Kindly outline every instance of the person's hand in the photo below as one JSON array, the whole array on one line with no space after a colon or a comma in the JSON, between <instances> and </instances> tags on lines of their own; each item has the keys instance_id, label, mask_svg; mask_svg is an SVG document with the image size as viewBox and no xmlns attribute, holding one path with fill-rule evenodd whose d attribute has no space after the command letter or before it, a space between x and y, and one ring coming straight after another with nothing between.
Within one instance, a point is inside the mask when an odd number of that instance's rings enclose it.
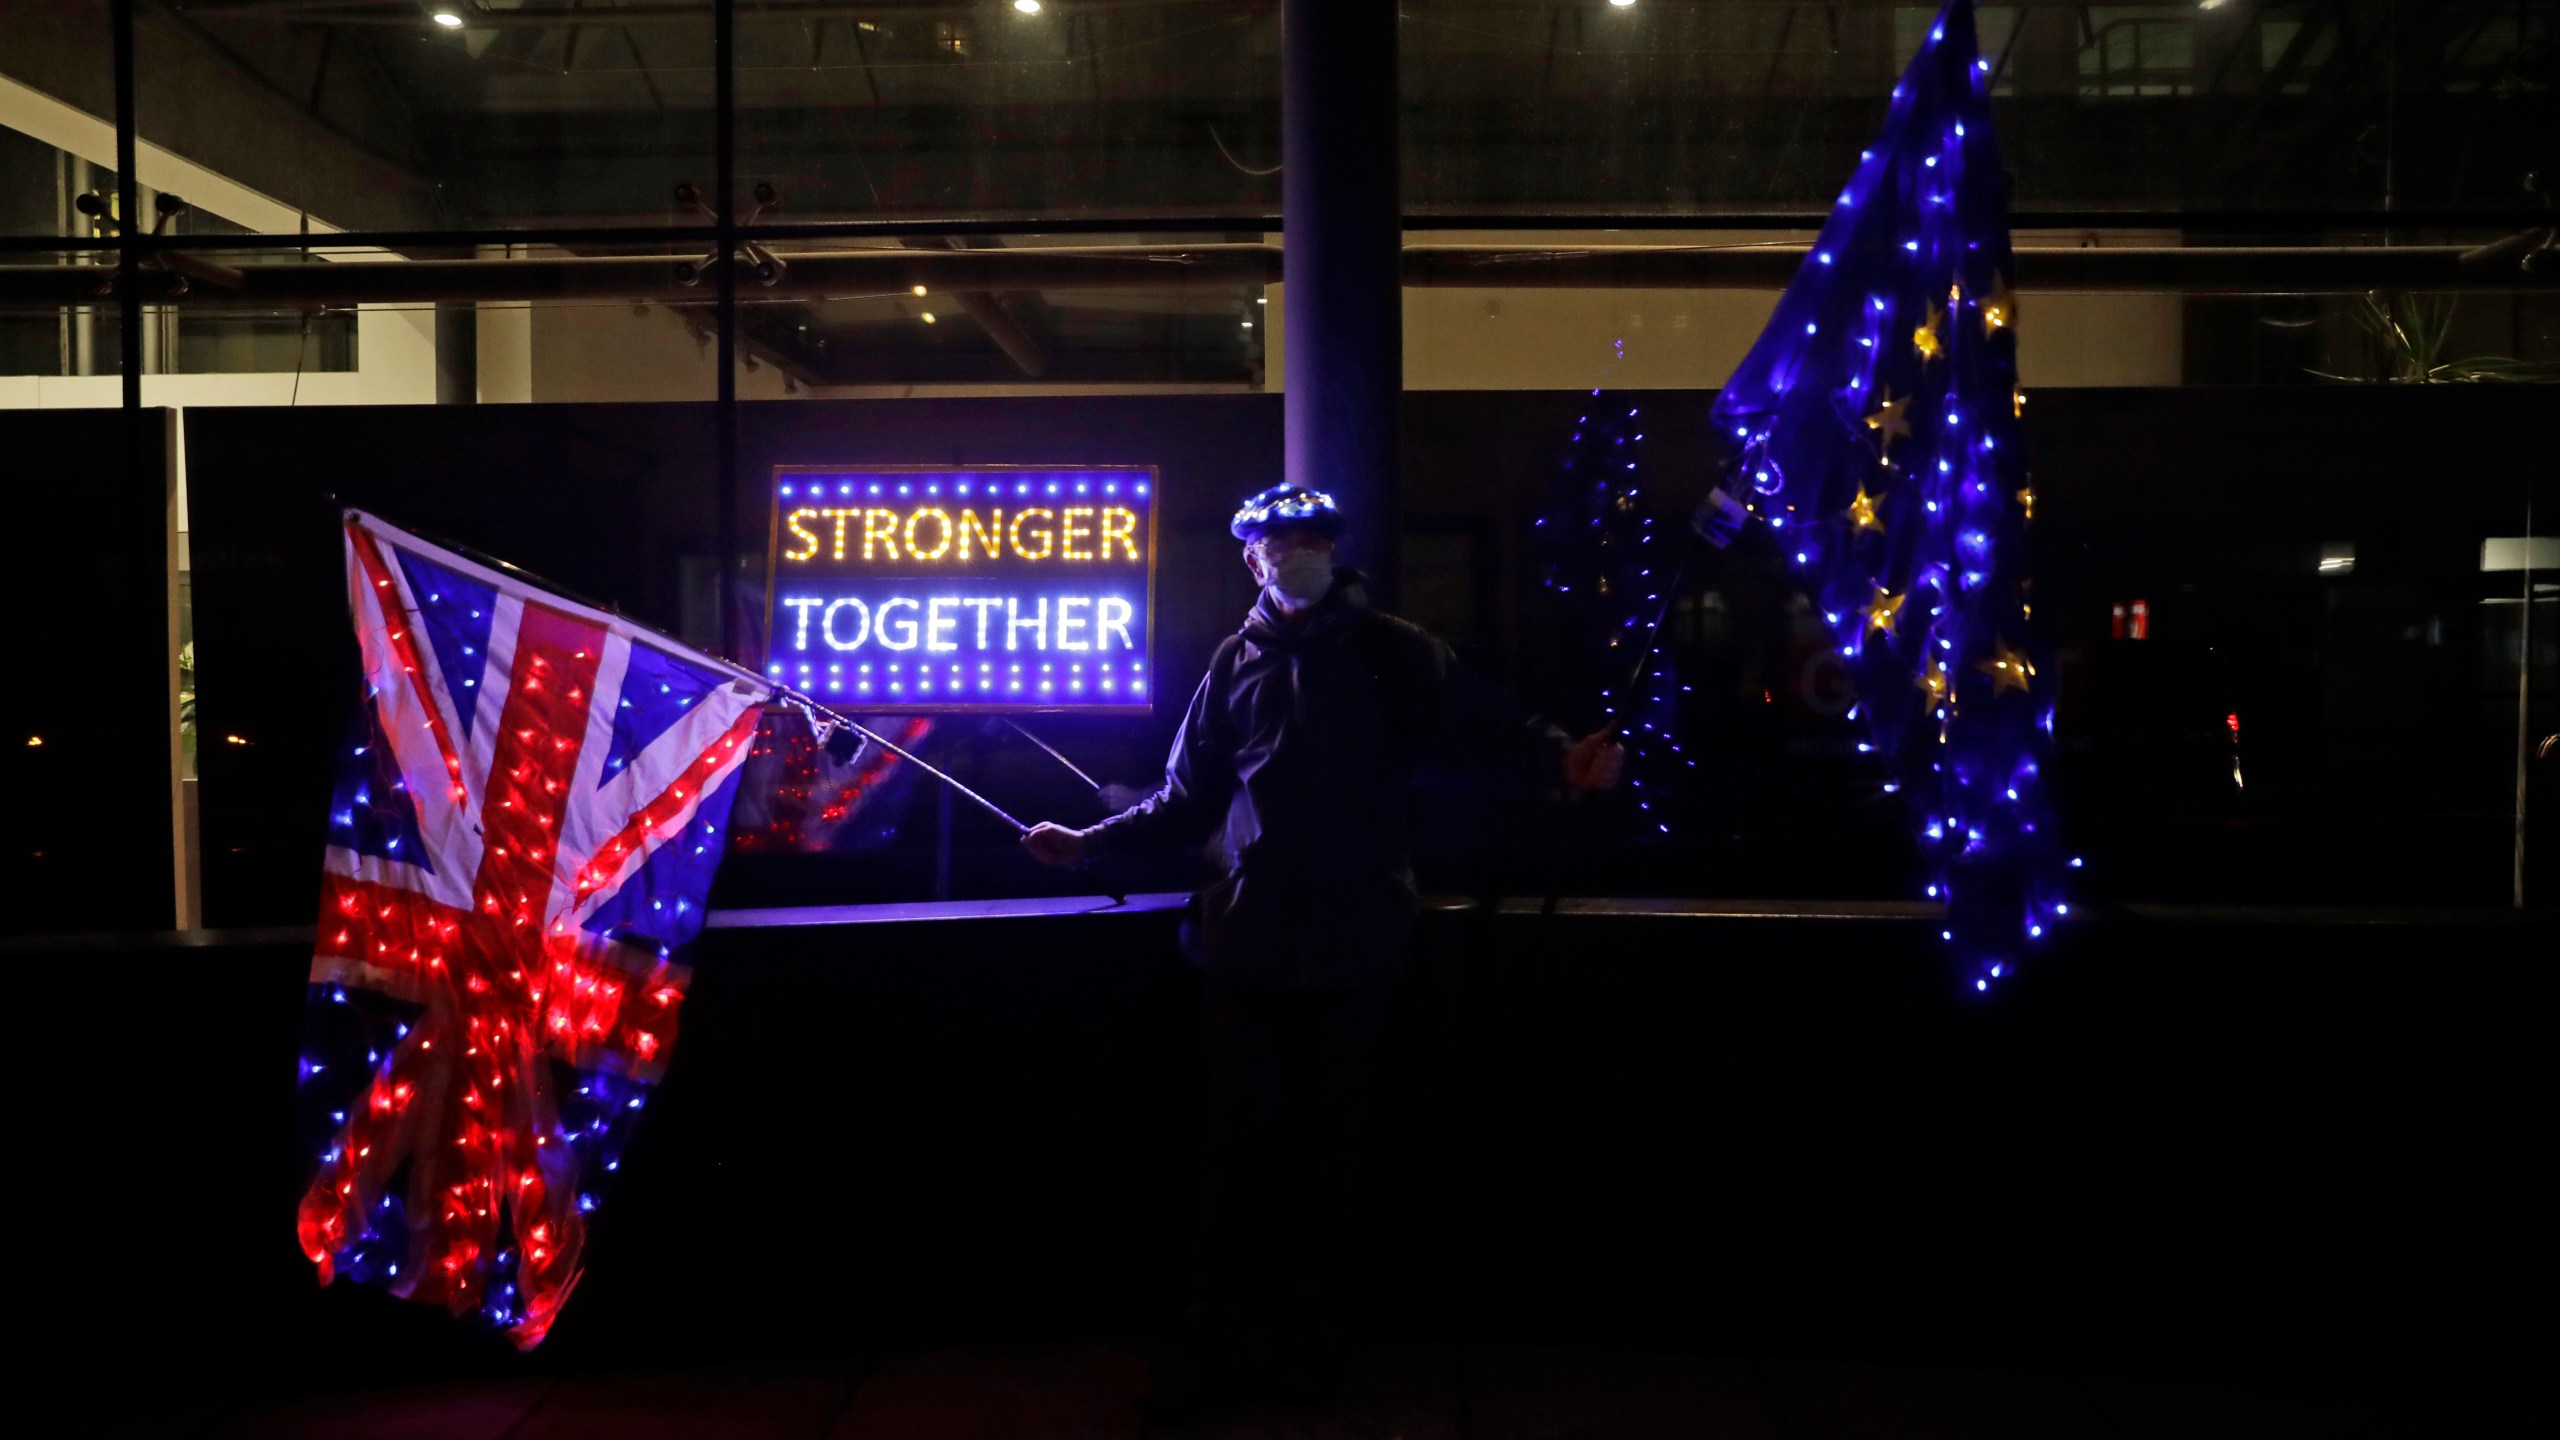
<instances>
[{"instance_id":1,"label":"person's hand","mask_svg":"<svg viewBox=\"0 0 2560 1440\"><path fill-rule=\"evenodd\" d=\"M1576 741L1567 752L1564 763L1565 778L1568 789L1575 794L1615 788L1624 772L1626 753L1611 730L1601 730Z\"/></svg>"},{"instance_id":2,"label":"person's hand","mask_svg":"<svg viewBox=\"0 0 2560 1440\"><path fill-rule=\"evenodd\" d=\"M1086 836L1083 831L1063 827L1051 822L1042 822L1021 836L1022 846L1040 863L1072 869L1083 861Z\"/></svg>"}]
</instances>

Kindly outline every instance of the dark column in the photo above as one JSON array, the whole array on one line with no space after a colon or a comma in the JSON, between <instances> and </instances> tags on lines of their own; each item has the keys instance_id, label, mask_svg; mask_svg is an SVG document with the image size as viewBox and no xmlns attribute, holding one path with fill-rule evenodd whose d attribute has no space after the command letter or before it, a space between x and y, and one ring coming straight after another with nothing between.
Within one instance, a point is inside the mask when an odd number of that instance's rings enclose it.
<instances>
[{"instance_id":1,"label":"dark column","mask_svg":"<svg viewBox=\"0 0 2560 1440\"><path fill-rule=\"evenodd\" d=\"M115 232L119 242L116 290L118 301L121 405L128 412L140 411L142 390L142 307L138 286L138 265L144 253L137 242L150 228L141 213L141 195L137 174L137 113L135 19L136 0L112 0L111 13L116 117L117 222Z\"/></svg>"},{"instance_id":2,"label":"dark column","mask_svg":"<svg viewBox=\"0 0 2560 1440\"><path fill-rule=\"evenodd\" d=\"M738 452L736 380L738 357L737 271L734 52L735 0L713 0L713 28L715 177L713 188L717 234L714 270L717 283L714 434L715 456L715 568L719 654L738 657L743 633L739 571Z\"/></svg>"},{"instance_id":3,"label":"dark column","mask_svg":"<svg viewBox=\"0 0 2560 1440\"><path fill-rule=\"evenodd\" d=\"M478 307L469 301L437 305L435 312L435 342L437 377L437 404L475 404L478 400L477 356Z\"/></svg>"},{"instance_id":4,"label":"dark column","mask_svg":"<svg viewBox=\"0 0 2560 1440\"><path fill-rule=\"evenodd\" d=\"M1386 0L1284 0L1283 182L1285 451L1287 480L1334 494L1351 518L1344 559L1370 572L1381 604L1395 603L1400 516L1401 228L1397 110L1397 7Z\"/></svg>"}]
</instances>

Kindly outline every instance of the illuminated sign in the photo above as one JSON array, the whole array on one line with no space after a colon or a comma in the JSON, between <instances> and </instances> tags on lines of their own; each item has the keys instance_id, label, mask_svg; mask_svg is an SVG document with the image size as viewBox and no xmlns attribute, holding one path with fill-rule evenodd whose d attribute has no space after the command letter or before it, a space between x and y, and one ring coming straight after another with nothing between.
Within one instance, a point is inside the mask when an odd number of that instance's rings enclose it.
<instances>
[{"instance_id":1,"label":"illuminated sign","mask_svg":"<svg viewBox=\"0 0 2560 1440\"><path fill-rule=\"evenodd\" d=\"M1044 710L1143 712L1151 704L1155 473L1150 467L785 467L773 472L767 663L768 676L823 701L897 712Z\"/></svg>"}]
</instances>

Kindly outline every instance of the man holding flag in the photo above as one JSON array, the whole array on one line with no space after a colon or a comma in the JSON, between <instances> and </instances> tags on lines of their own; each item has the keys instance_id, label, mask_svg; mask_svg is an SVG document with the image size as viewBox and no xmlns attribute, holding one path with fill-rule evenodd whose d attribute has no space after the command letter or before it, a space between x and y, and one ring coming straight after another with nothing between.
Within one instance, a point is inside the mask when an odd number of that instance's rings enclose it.
<instances>
[{"instance_id":1,"label":"man holding flag","mask_svg":"<svg viewBox=\"0 0 2560 1440\"><path fill-rule=\"evenodd\" d=\"M1064 867L1113 852L1165 852L1206 843L1213 876L1195 897L1183 947L1208 980L1208 1130L1195 1263L1196 1302L1181 1345L1156 1379L1154 1407L1170 1415L1242 1395L1273 1375L1282 1390L1319 1398L1335 1381L1327 1320L1338 1297L1390 987L1403 971L1416 898L1410 858L1413 774L1428 763L1471 762L1575 795L1616 785L1625 753L1607 731L1575 741L1520 712L1424 630L1370 608L1362 575L1332 563L1344 518L1329 495L1285 484L1248 498L1230 525L1261 595L1241 628L1218 646L1175 739L1161 788L1125 812L1081 831L1043 822L1022 840L1034 857ZM1278 1355L1266 1368L1262 1352L1275 1305Z\"/></svg>"}]
</instances>

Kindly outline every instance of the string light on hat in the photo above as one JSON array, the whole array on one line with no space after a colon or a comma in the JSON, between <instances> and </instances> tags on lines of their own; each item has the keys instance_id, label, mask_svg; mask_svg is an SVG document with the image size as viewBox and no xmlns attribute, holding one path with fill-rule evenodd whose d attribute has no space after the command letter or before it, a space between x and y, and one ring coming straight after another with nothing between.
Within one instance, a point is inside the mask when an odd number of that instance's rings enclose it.
<instances>
[{"instance_id":1,"label":"string light on hat","mask_svg":"<svg viewBox=\"0 0 2560 1440\"><path fill-rule=\"evenodd\" d=\"M1331 494L1285 482L1268 488L1246 499L1231 519L1230 531L1237 539L1252 540L1265 529L1280 526L1311 529L1328 536L1339 537L1345 527L1344 517Z\"/></svg>"}]
</instances>

